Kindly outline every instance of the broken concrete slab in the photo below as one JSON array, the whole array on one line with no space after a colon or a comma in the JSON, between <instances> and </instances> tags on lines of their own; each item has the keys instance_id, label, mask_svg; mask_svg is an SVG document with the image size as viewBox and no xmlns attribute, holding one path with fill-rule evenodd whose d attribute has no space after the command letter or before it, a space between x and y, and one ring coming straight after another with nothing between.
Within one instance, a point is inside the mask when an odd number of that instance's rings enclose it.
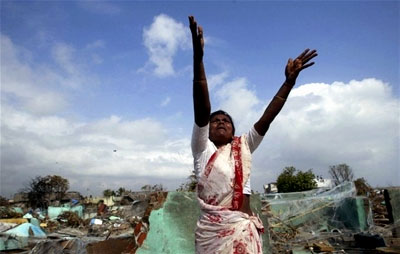
<instances>
[{"instance_id":1,"label":"broken concrete slab","mask_svg":"<svg viewBox=\"0 0 400 254\"><path fill-rule=\"evenodd\" d=\"M6 223L0 222L0 233L8 230L17 226L19 224L13 223Z\"/></svg>"},{"instance_id":2,"label":"broken concrete slab","mask_svg":"<svg viewBox=\"0 0 400 254\"><path fill-rule=\"evenodd\" d=\"M46 233L42 231L42 229L41 228L30 223L25 223L4 232L2 233L4 234L16 236L21 237L31 237L46 238Z\"/></svg>"},{"instance_id":3,"label":"broken concrete slab","mask_svg":"<svg viewBox=\"0 0 400 254\"><path fill-rule=\"evenodd\" d=\"M57 207L49 206L47 211L48 213L48 217L51 219L49 220L53 220L57 219L58 216L65 212L73 212L77 213L80 218L84 217L83 216L83 206L79 205L78 206L70 207L69 206L63 207Z\"/></svg>"},{"instance_id":4,"label":"broken concrete slab","mask_svg":"<svg viewBox=\"0 0 400 254\"><path fill-rule=\"evenodd\" d=\"M26 213L22 218L30 219L33 218L32 214L30 213Z\"/></svg>"},{"instance_id":5,"label":"broken concrete slab","mask_svg":"<svg viewBox=\"0 0 400 254\"><path fill-rule=\"evenodd\" d=\"M200 212L195 193L179 192L169 192L163 207L157 210L153 210L149 217L150 227L148 235L141 248L138 249L137 254L166 253L164 254L183 253L194 253L194 231Z\"/></svg>"},{"instance_id":6,"label":"broken concrete slab","mask_svg":"<svg viewBox=\"0 0 400 254\"><path fill-rule=\"evenodd\" d=\"M6 251L18 249L22 249L28 246L28 238L26 237L17 237L9 235L2 235L4 236L0 236L0 251Z\"/></svg>"},{"instance_id":7,"label":"broken concrete slab","mask_svg":"<svg viewBox=\"0 0 400 254\"><path fill-rule=\"evenodd\" d=\"M63 228L56 231L56 233L69 236L76 237L82 237L86 235L87 234L87 230L85 229L79 229L68 227L67 228Z\"/></svg>"},{"instance_id":8,"label":"broken concrete slab","mask_svg":"<svg viewBox=\"0 0 400 254\"><path fill-rule=\"evenodd\" d=\"M63 240L44 241L37 243L33 249L28 253L33 254L68 254L72 253L77 254L87 254L86 248L86 243L82 241L79 239L61 239Z\"/></svg>"},{"instance_id":9,"label":"broken concrete slab","mask_svg":"<svg viewBox=\"0 0 400 254\"><path fill-rule=\"evenodd\" d=\"M12 210L17 213L22 214L23 214L23 211L21 207L12 207Z\"/></svg>"}]
</instances>

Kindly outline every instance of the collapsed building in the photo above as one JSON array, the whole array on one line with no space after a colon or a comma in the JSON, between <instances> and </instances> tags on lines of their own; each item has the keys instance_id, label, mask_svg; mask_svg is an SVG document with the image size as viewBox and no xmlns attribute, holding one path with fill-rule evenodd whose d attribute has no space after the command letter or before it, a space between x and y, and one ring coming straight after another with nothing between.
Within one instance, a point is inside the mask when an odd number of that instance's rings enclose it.
<instances>
[{"instance_id":1,"label":"collapsed building","mask_svg":"<svg viewBox=\"0 0 400 254\"><path fill-rule=\"evenodd\" d=\"M76 253L81 254L102 253L106 254L123 253L149 254L153 253L194 254L194 231L197 219L200 213L195 192L140 192L136 193L125 193L120 197L103 198L103 203L109 208L99 215L97 203L100 199L91 199L65 203L59 206L50 206L46 211L34 212L23 215L21 208L10 206L1 208L0 213L0 251L7 253ZM259 214L265 228L268 228L262 237L264 253L293 253L297 254L310 253L400 253L400 187L373 189L365 185L357 186L353 183L345 183L330 189L319 189L303 192L293 193L253 194L250 199L253 211Z\"/></svg>"},{"instance_id":2,"label":"collapsed building","mask_svg":"<svg viewBox=\"0 0 400 254\"><path fill-rule=\"evenodd\" d=\"M366 185L357 186L352 182L347 182L331 189L317 189L303 192L267 194L263 196L263 211L268 217L271 241L274 247L272 253L284 253L288 251L295 253L333 252L342 253L400 253L399 237L398 232L400 225L399 215L400 188L390 188L383 190L378 189L374 190ZM394 205L395 209L386 209Z\"/></svg>"}]
</instances>

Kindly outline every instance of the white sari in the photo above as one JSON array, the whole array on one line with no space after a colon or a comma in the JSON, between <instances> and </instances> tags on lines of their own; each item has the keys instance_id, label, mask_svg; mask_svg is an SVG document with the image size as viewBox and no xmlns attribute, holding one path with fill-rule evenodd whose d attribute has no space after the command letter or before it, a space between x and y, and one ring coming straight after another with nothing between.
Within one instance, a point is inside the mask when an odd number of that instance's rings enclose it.
<instances>
[{"instance_id":1,"label":"white sari","mask_svg":"<svg viewBox=\"0 0 400 254\"><path fill-rule=\"evenodd\" d=\"M264 229L261 221L258 217L249 215L237 210L241 207L243 200L243 186L249 177L251 168L251 154L246 139L243 137L235 137L232 144L228 144L220 148L212 155L205 168L200 176L197 190L199 203L201 210L201 215L198 221L195 234L196 242L196 254L238 254L242 253L253 254L262 254L262 247L260 233Z\"/></svg>"}]
</instances>

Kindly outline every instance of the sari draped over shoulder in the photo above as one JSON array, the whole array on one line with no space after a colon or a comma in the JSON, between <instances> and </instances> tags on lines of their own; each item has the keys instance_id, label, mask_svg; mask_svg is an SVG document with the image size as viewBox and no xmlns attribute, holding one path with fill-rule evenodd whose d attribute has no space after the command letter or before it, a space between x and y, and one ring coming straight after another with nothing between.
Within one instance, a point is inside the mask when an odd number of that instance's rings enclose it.
<instances>
[{"instance_id":1,"label":"sari draped over shoulder","mask_svg":"<svg viewBox=\"0 0 400 254\"><path fill-rule=\"evenodd\" d=\"M196 254L239 254L243 253L250 254L262 254L262 247L260 233L264 229L261 220L255 216L251 216L238 210L241 206L243 201L243 186L250 176L251 164L251 155L245 136L241 137L234 137L233 142L218 149L210 158L205 168L200 176L197 188L198 198L201 210L201 214L197 224L195 235Z\"/></svg>"}]
</instances>

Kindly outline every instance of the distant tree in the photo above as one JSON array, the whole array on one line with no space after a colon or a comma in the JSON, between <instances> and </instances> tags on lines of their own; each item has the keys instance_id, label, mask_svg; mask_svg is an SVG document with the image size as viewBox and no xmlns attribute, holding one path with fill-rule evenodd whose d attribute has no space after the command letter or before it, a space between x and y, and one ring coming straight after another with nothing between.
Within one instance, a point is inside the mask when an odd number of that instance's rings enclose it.
<instances>
[{"instance_id":1,"label":"distant tree","mask_svg":"<svg viewBox=\"0 0 400 254\"><path fill-rule=\"evenodd\" d=\"M0 206L7 206L9 204L7 199L2 196L0 196Z\"/></svg>"},{"instance_id":2,"label":"distant tree","mask_svg":"<svg viewBox=\"0 0 400 254\"><path fill-rule=\"evenodd\" d=\"M354 177L352 168L346 164L343 163L343 164L334 165L329 167L329 173L333 179L336 185L338 185L344 182L348 181L352 181Z\"/></svg>"},{"instance_id":3,"label":"distant tree","mask_svg":"<svg viewBox=\"0 0 400 254\"><path fill-rule=\"evenodd\" d=\"M118 192L116 192L118 196L122 196L126 191L126 189L122 187L121 187L116 191Z\"/></svg>"},{"instance_id":4,"label":"distant tree","mask_svg":"<svg viewBox=\"0 0 400 254\"><path fill-rule=\"evenodd\" d=\"M151 189L153 191L165 191L166 189L161 183L159 184L153 185Z\"/></svg>"},{"instance_id":5,"label":"distant tree","mask_svg":"<svg viewBox=\"0 0 400 254\"><path fill-rule=\"evenodd\" d=\"M277 183L278 192L284 193L289 192L293 192L304 191L313 189L317 187L317 185L314 179L316 175L312 174L312 168L305 172L298 170L294 167L285 167L282 173L278 176Z\"/></svg>"},{"instance_id":6,"label":"distant tree","mask_svg":"<svg viewBox=\"0 0 400 254\"><path fill-rule=\"evenodd\" d=\"M147 184L141 187L141 190L144 191L153 192L162 191L166 191L166 188L160 183L161 184L156 184L152 186L153 185Z\"/></svg>"},{"instance_id":7,"label":"distant tree","mask_svg":"<svg viewBox=\"0 0 400 254\"><path fill-rule=\"evenodd\" d=\"M116 196L116 195L115 191L114 191L110 189L107 189L103 191L103 196L106 197Z\"/></svg>"},{"instance_id":8,"label":"distant tree","mask_svg":"<svg viewBox=\"0 0 400 254\"><path fill-rule=\"evenodd\" d=\"M357 194L358 196L362 195L366 196L373 192L373 189L367 182L364 178L359 178L354 181L354 183L356 188Z\"/></svg>"},{"instance_id":9,"label":"distant tree","mask_svg":"<svg viewBox=\"0 0 400 254\"><path fill-rule=\"evenodd\" d=\"M148 184L141 187L142 192L143 191L151 191L152 187L152 186Z\"/></svg>"},{"instance_id":10,"label":"distant tree","mask_svg":"<svg viewBox=\"0 0 400 254\"><path fill-rule=\"evenodd\" d=\"M28 199L31 206L34 207L47 208L49 203L50 197L53 193L56 199L60 200L64 196L66 192L69 188L69 184L68 180L60 176L56 175L49 175L44 177L38 176L32 179L29 183L27 189L28 195Z\"/></svg>"},{"instance_id":11,"label":"distant tree","mask_svg":"<svg viewBox=\"0 0 400 254\"><path fill-rule=\"evenodd\" d=\"M56 198L59 200L64 196L66 192L69 188L69 184L68 180L62 177L57 175L52 175L54 176L47 176L48 178L48 182L51 187L52 192L56 194Z\"/></svg>"}]
</instances>

